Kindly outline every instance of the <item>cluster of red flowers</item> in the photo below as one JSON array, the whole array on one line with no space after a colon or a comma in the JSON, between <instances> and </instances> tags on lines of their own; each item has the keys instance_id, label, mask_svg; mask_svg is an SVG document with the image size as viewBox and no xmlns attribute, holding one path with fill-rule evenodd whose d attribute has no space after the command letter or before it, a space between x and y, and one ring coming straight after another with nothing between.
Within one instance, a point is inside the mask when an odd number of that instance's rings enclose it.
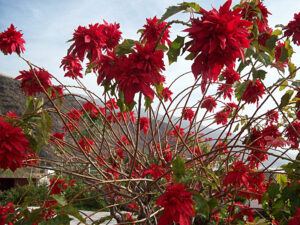
<instances>
[{"instance_id":1,"label":"cluster of red flowers","mask_svg":"<svg viewBox=\"0 0 300 225\"><path fill-rule=\"evenodd\" d=\"M164 208L164 210L158 221L158 225L170 225L174 223L174 222L181 225L191 225L191 219L195 213L193 207L194 203L192 199L192 194L186 190L186 187L182 184L170 184L166 189L165 193L160 196L157 200L156 204Z\"/></svg>"},{"instance_id":2,"label":"cluster of red flowers","mask_svg":"<svg viewBox=\"0 0 300 225\"><path fill-rule=\"evenodd\" d=\"M73 179L68 182L67 182L62 178L54 177L50 179L50 184L49 186L50 190L50 194L53 195L58 195L65 191L69 186L74 186L75 182Z\"/></svg>"},{"instance_id":3,"label":"cluster of red flowers","mask_svg":"<svg viewBox=\"0 0 300 225\"><path fill-rule=\"evenodd\" d=\"M25 94L31 96L31 95L35 95L39 93L43 93L50 90L51 92L51 96L49 97L55 98L63 95L63 90L62 86L58 85L58 86L53 85L51 81L52 75L47 71L43 69L39 69L33 68L28 71L22 70L24 71L20 71L20 75L15 78L16 79L21 81L21 87Z\"/></svg>"},{"instance_id":4,"label":"cluster of red flowers","mask_svg":"<svg viewBox=\"0 0 300 225\"><path fill-rule=\"evenodd\" d=\"M0 168L5 170L6 169L10 169L13 171L23 166L23 161L26 160L28 155L31 151L29 146L29 142L21 128L12 126L12 125L4 120L4 118L0 117Z\"/></svg>"},{"instance_id":5,"label":"cluster of red flowers","mask_svg":"<svg viewBox=\"0 0 300 225\"><path fill-rule=\"evenodd\" d=\"M238 107L235 103L229 102L231 103L228 103L224 106L222 110L216 113L214 117L215 118L215 122L218 124L222 124L223 125L227 124L229 116L231 115L234 110L238 108Z\"/></svg>"},{"instance_id":6,"label":"cluster of red flowers","mask_svg":"<svg viewBox=\"0 0 300 225\"><path fill-rule=\"evenodd\" d=\"M81 138L78 142L79 146L87 153L89 153L91 151L93 144L94 146L94 141L92 139L85 137Z\"/></svg>"},{"instance_id":7,"label":"cluster of red flowers","mask_svg":"<svg viewBox=\"0 0 300 225\"><path fill-rule=\"evenodd\" d=\"M255 81L248 81L248 83L244 92L242 96L242 100L243 100L247 103L257 103L261 97L265 94L265 89L263 85L260 80L256 79Z\"/></svg>"},{"instance_id":8,"label":"cluster of red flowers","mask_svg":"<svg viewBox=\"0 0 300 225\"><path fill-rule=\"evenodd\" d=\"M192 122L193 119L195 115L195 112L190 108L184 108L182 112L182 116L184 120L189 120L187 121Z\"/></svg>"},{"instance_id":9,"label":"cluster of red flowers","mask_svg":"<svg viewBox=\"0 0 300 225\"><path fill-rule=\"evenodd\" d=\"M12 23L9 28L5 31L0 33L0 51L2 51L5 55L7 54L11 54L15 52L15 53L20 54L24 52L25 50L25 46L24 48L25 40L23 39L23 35L19 30L18 32Z\"/></svg>"},{"instance_id":10,"label":"cluster of red flowers","mask_svg":"<svg viewBox=\"0 0 300 225\"><path fill-rule=\"evenodd\" d=\"M244 56L243 50L249 47L250 43L248 29L252 23L241 18L240 9L230 10L230 8L232 1L228 0L219 10L213 9L207 12L203 9L199 10L202 15L201 19L193 19L191 28L186 29L191 39L188 50L196 56L195 60L192 66L192 71L195 77L202 73L202 90L205 89L207 81L216 81L223 67L233 68L235 64L235 60L239 58L243 58Z\"/></svg>"},{"instance_id":11,"label":"cluster of red flowers","mask_svg":"<svg viewBox=\"0 0 300 225\"><path fill-rule=\"evenodd\" d=\"M300 137L300 121L298 120L297 120L288 125L288 127L286 129L286 136L291 143L291 147L295 149L297 149L299 147Z\"/></svg>"},{"instance_id":12,"label":"cluster of red flowers","mask_svg":"<svg viewBox=\"0 0 300 225\"><path fill-rule=\"evenodd\" d=\"M10 202L3 206L0 206L0 225L13 225L12 221L8 221L9 218L8 218L11 213L12 215L15 211L14 206L14 204Z\"/></svg>"},{"instance_id":13,"label":"cluster of red flowers","mask_svg":"<svg viewBox=\"0 0 300 225\"><path fill-rule=\"evenodd\" d=\"M300 45L300 13L296 13L298 14L294 14L294 19L288 23L288 24L285 29L286 29L284 35L288 37L292 37L293 42L297 45Z\"/></svg>"},{"instance_id":14,"label":"cluster of red flowers","mask_svg":"<svg viewBox=\"0 0 300 225\"><path fill-rule=\"evenodd\" d=\"M66 72L65 76L73 78L82 77L80 60L82 62L86 55L89 60L89 65L98 75L97 83L107 87L113 80L116 82L118 90L124 94L125 103L129 105L133 103L135 94L140 92L145 96L151 100L154 98L154 92L151 87L163 83L165 79L161 73L164 68L163 55L163 51L156 49L158 43L163 45L170 43L169 36L169 28L166 22L161 22L155 17L152 19L147 19L147 23L142 31L141 43L136 42L132 51L127 54L119 54L116 49L119 43L121 36L118 24L107 24L109 23L89 25L89 27L78 27L73 36L73 43L68 51L69 53L62 61L62 67ZM162 96L165 100L169 100L172 93L169 89L163 89Z\"/></svg>"}]
</instances>

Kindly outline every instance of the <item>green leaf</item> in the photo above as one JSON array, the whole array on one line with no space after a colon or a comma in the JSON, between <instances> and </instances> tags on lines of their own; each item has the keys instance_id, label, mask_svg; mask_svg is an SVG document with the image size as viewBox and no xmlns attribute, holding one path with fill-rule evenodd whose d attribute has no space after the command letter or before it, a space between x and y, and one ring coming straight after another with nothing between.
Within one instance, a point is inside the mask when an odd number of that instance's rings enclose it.
<instances>
[{"instance_id":1,"label":"green leaf","mask_svg":"<svg viewBox=\"0 0 300 225\"><path fill-rule=\"evenodd\" d=\"M286 80L284 80L281 84L279 88L280 91L284 90L288 85L288 81Z\"/></svg>"},{"instance_id":2,"label":"green leaf","mask_svg":"<svg viewBox=\"0 0 300 225\"><path fill-rule=\"evenodd\" d=\"M64 213L72 216L79 220L79 221L84 223L86 222L85 220L79 212L78 209L77 209L70 205L68 205L64 207L63 206L62 210Z\"/></svg>"},{"instance_id":3,"label":"green leaf","mask_svg":"<svg viewBox=\"0 0 300 225\"><path fill-rule=\"evenodd\" d=\"M125 39L122 43L118 45L116 49L116 53L118 56L127 54L133 52L133 49L132 49L135 43L135 41L131 39Z\"/></svg>"},{"instance_id":4,"label":"green leaf","mask_svg":"<svg viewBox=\"0 0 300 225\"><path fill-rule=\"evenodd\" d=\"M278 36L282 34L282 30L278 29L277 29L273 31L272 34L273 35L274 35Z\"/></svg>"},{"instance_id":5,"label":"green leaf","mask_svg":"<svg viewBox=\"0 0 300 225\"><path fill-rule=\"evenodd\" d=\"M52 195L53 198L57 201L59 205L64 206L68 205L67 204L67 202L64 195Z\"/></svg>"},{"instance_id":6,"label":"green leaf","mask_svg":"<svg viewBox=\"0 0 300 225\"><path fill-rule=\"evenodd\" d=\"M167 54L168 55L169 63L169 64L173 64L172 63L177 61L177 58L180 54L181 48L182 48L184 44L184 40L185 38L180 36L176 36L178 37L173 41Z\"/></svg>"},{"instance_id":7,"label":"green leaf","mask_svg":"<svg viewBox=\"0 0 300 225\"><path fill-rule=\"evenodd\" d=\"M71 220L71 218L67 215L58 215L52 219L45 221L41 222L40 225L69 225Z\"/></svg>"},{"instance_id":8,"label":"green leaf","mask_svg":"<svg viewBox=\"0 0 300 225\"><path fill-rule=\"evenodd\" d=\"M281 102L279 106L281 108L282 108L289 104L289 102L293 94L293 91L292 90L288 90L281 98Z\"/></svg>"},{"instance_id":9,"label":"green leaf","mask_svg":"<svg viewBox=\"0 0 300 225\"><path fill-rule=\"evenodd\" d=\"M281 62L286 62L289 56L288 50L284 47L281 47L281 54L279 60Z\"/></svg>"},{"instance_id":10,"label":"green leaf","mask_svg":"<svg viewBox=\"0 0 300 225\"><path fill-rule=\"evenodd\" d=\"M253 72L253 78L255 79L259 79L264 80L267 73L266 71L262 70L256 70L254 71Z\"/></svg>"},{"instance_id":11,"label":"green leaf","mask_svg":"<svg viewBox=\"0 0 300 225\"><path fill-rule=\"evenodd\" d=\"M198 11L202 8L196 3L192 2L184 2L174 6L172 6L168 7L166 11L161 18L161 21L163 21L178 13L179 12L186 10L189 8L190 8L196 12L200 12Z\"/></svg>"},{"instance_id":12,"label":"green leaf","mask_svg":"<svg viewBox=\"0 0 300 225\"><path fill-rule=\"evenodd\" d=\"M276 176L276 180L278 184L282 187L285 187L288 181L287 176L284 174L277 174Z\"/></svg>"},{"instance_id":13,"label":"green leaf","mask_svg":"<svg viewBox=\"0 0 300 225\"><path fill-rule=\"evenodd\" d=\"M275 198L280 192L280 186L278 184L274 183L270 185L267 191L267 192L269 195L270 199L275 199Z\"/></svg>"},{"instance_id":14,"label":"green leaf","mask_svg":"<svg viewBox=\"0 0 300 225\"><path fill-rule=\"evenodd\" d=\"M266 42L266 46L269 50L273 50L275 48L277 40L278 40L278 37L276 35L272 35Z\"/></svg>"},{"instance_id":15,"label":"green leaf","mask_svg":"<svg viewBox=\"0 0 300 225\"><path fill-rule=\"evenodd\" d=\"M144 106L145 104L145 110L149 109L152 103L152 101L149 97L145 97L145 101Z\"/></svg>"},{"instance_id":16,"label":"green leaf","mask_svg":"<svg viewBox=\"0 0 300 225\"><path fill-rule=\"evenodd\" d=\"M172 169L175 179L178 181L184 177L185 173L185 164L183 159L179 156L177 156L177 158L173 161L172 165Z\"/></svg>"},{"instance_id":17,"label":"green leaf","mask_svg":"<svg viewBox=\"0 0 300 225\"><path fill-rule=\"evenodd\" d=\"M246 81L242 83L237 83L235 90L235 95L237 99L238 100L240 101L246 88L248 84L248 81Z\"/></svg>"},{"instance_id":18,"label":"green leaf","mask_svg":"<svg viewBox=\"0 0 300 225\"><path fill-rule=\"evenodd\" d=\"M204 217L204 219L207 219L209 215L210 209L209 205L207 201L204 197L199 194L195 194L197 195L194 195L195 205L196 212L200 214L200 215Z\"/></svg>"},{"instance_id":19,"label":"green leaf","mask_svg":"<svg viewBox=\"0 0 300 225\"><path fill-rule=\"evenodd\" d=\"M296 68L295 64L294 64L290 62L288 65L289 73L290 73L290 77L293 78L296 76Z\"/></svg>"}]
</instances>

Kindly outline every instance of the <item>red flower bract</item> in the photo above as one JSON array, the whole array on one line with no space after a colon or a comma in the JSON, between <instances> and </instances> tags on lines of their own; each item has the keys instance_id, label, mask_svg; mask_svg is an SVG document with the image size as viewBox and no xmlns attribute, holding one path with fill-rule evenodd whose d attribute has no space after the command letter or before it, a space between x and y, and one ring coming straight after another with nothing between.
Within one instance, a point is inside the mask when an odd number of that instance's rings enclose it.
<instances>
[{"instance_id":1,"label":"red flower bract","mask_svg":"<svg viewBox=\"0 0 300 225\"><path fill-rule=\"evenodd\" d=\"M142 117L140 118L139 129L142 130L143 130L144 134L147 134L149 127L150 123L148 118L146 117Z\"/></svg>"},{"instance_id":2,"label":"red flower bract","mask_svg":"<svg viewBox=\"0 0 300 225\"><path fill-rule=\"evenodd\" d=\"M105 45L105 38L102 33L102 31L103 27L99 24L97 23L93 25L91 24L88 28L80 26L76 29L73 35L73 39L71 39L75 42L70 46L69 51L72 55L76 56L82 61L83 61L86 53L90 61L95 61L95 60L100 58L101 54L101 49L106 46Z\"/></svg>"},{"instance_id":3,"label":"red flower bract","mask_svg":"<svg viewBox=\"0 0 300 225\"><path fill-rule=\"evenodd\" d=\"M192 193L188 192L183 184L170 184L166 189L165 193L160 196L157 200L156 204L164 208L163 213L159 219L158 225L170 225L174 222L180 225L187 225L191 224L191 219L195 213L193 207L194 203L192 199Z\"/></svg>"},{"instance_id":4,"label":"red flower bract","mask_svg":"<svg viewBox=\"0 0 300 225\"><path fill-rule=\"evenodd\" d=\"M184 110L183 108L182 115L184 120L189 120L191 122L193 119L195 115L194 111L190 108L185 108Z\"/></svg>"},{"instance_id":5,"label":"red flower bract","mask_svg":"<svg viewBox=\"0 0 300 225\"><path fill-rule=\"evenodd\" d=\"M0 206L0 225L12 225L14 224L10 221L8 221L8 219L9 215L14 213L15 211L14 206L15 205L11 202L7 203L6 205Z\"/></svg>"},{"instance_id":6,"label":"red flower bract","mask_svg":"<svg viewBox=\"0 0 300 225\"><path fill-rule=\"evenodd\" d=\"M261 97L265 94L265 89L263 85L260 80L257 79L254 83L254 81L249 81L245 90L242 96L242 100L243 100L247 103L254 103L258 102Z\"/></svg>"},{"instance_id":7,"label":"red flower bract","mask_svg":"<svg viewBox=\"0 0 300 225\"><path fill-rule=\"evenodd\" d=\"M73 56L74 55L68 55L64 57L61 63L61 67L63 67L63 70L68 72L65 73L65 77L70 77L73 79L77 78L78 77L82 78L83 76L81 72L82 68L82 67L78 58Z\"/></svg>"},{"instance_id":8,"label":"red flower bract","mask_svg":"<svg viewBox=\"0 0 300 225\"><path fill-rule=\"evenodd\" d=\"M248 48L250 42L248 38L249 34L248 28L251 24L250 22L242 19L239 9L234 10L230 10L231 0L228 0L224 5L220 7L219 11L215 9L208 11L201 9L200 13L203 15L201 19L193 19L191 28L186 29L189 35L192 40L188 43L189 47L188 50L196 57L191 69L195 77L202 73L202 91L204 91L207 81L216 81L222 69L225 65L230 68L232 68L236 59L244 57L244 48Z\"/></svg>"},{"instance_id":9,"label":"red flower bract","mask_svg":"<svg viewBox=\"0 0 300 225\"><path fill-rule=\"evenodd\" d=\"M298 225L300 220L300 208L297 208L297 209L293 217L288 221L288 225Z\"/></svg>"},{"instance_id":10,"label":"red flower bract","mask_svg":"<svg viewBox=\"0 0 300 225\"><path fill-rule=\"evenodd\" d=\"M145 25L144 26L145 29L143 30L142 39L143 41L147 41L148 43L157 44L155 43L159 41L158 40L160 37L159 43L163 45L166 43L170 46L171 42L169 39L169 31L170 27L166 28L167 24L168 23L164 21L160 21L155 15L155 17L147 19L147 24ZM163 30L165 32L162 34Z\"/></svg>"},{"instance_id":11,"label":"red flower bract","mask_svg":"<svg viewBox=\"0 0 300 225\"><path fill-rule=\"evenodd\" d=\"M116 23L111 23L111 24L104 21L103 28L102 32L104 37L104 41L106 45L106 48L111 49L115 47L119 42L121 38L121 34L123 34L119 31L120 25Z\"/></svg>"},{"instance_id":12,"label":"red flower bract","mask_svg":"<svg viewBox=\"0 0 300 225\"><path fill-rule=\"evenodd\" d=\"M212 112L213 110L217 105L216 101L215 100L212 96L206 96L203 100L202 105L201 103L201 108L204 108L208 110L206 111Z\"/></svg>"},{"instance_id":13,"label":"red flower bract","mask_svg":"<svg viewBox=\"0 0 300 225\"><path fill-rule=\"evenodd\" d=\"M300 135L300 121L297 120L288 125L288 127L286 129L286 135L291 143L291 147L296 149L297 148L299 147Z\"/></svg>"},{"instance_id":14,"label":"red flower bract","mask_svg":"<svg viewBox=\"0 0 300 225\"><path fill-rule=\"evenodd\" d=\"M0 49L5 55L7 54L11 54L14 52L16 52L18 54L23 53L25 50L25 46L24 48L25 40L23 39L23 35L19 30L18 32L12 23L9 28L5 31L1 33L0 34Z\"/></svg>"},{"instance_id":15,"label":"red flower bract","mask_svg":"<svg viewBox=\"0 0 300 225\"><path fill-rule=\"evenodd\" d=\"M21 128L12 126L11 124L7 123L4 119L0 117L0 168L5 170L6 169L10 169L14 171L18 168L22 167L22 162L26 159L28 154L30 151L29 146L29 142L25 136Z\"/></svg>"},{"instance_id":16,"label":"red flower bract","mask_svg":"<svg viewBox=\"0 0 300 225\"><path fill-rule=\"evenodd\" d=\"M43 93L43 88L48 91L48 88L52 87L52 84L50 79L52 75L47 72L46 70L40 69L35 69L35 68L28 71L20 71L20 75L15 78L16 79L21 81L21 87L23 91L24 91L26 95L34 95L38 93Z\"/></svg>"},{"instance_id":17,"label":"red flower bract","mask_svg":"<svg viewBox=\"0 0 300 225\"><path fill-rule=\"evenodd\" d=\"M298 14L294 14L294 19L288 23L288 24L285 29L284 35L288 37L292 36L292 38L293 42L297 45L300 45L300 13L296 13Z\"/></svg>"},{"instance_id":18,"label":"red flower bract","mask_svg":"<svg viewBox=\"0 0 300 225\"><path fill-rule=\"evenodd\" d=\"M60 194L67 189L68 185L65 181L65 180L60 178L54 177L50 179L50 184L49 189L50 187L50 193L54 195Z\"/></svg>"}]
</instances>

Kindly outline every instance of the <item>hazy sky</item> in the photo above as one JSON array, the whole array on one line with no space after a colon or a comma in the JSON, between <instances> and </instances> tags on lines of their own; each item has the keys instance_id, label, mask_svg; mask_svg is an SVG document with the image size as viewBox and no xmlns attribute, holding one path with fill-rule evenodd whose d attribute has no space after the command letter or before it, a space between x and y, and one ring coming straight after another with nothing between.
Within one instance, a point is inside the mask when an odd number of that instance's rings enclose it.
<instances>
[{"instance_id":1,"label":"hazy sky","mask_svg":"<svg viewBox=\"0 0 300 225\"><path fill-rule=\"evenodd\" d=\"M0 0L0 31L4 30L12 23L24 32L24 37L26 41L26 50L25 57L34 63L47 69L47 70L65 83L70 83L71 79L64 79L62 70L59 68L61 59L65 55L69 44L65 42L70 39L74 30L79 25L87 25L90 23L100 22L104 19L109 22L116 22L120 23L123 37L128 38L138 38L136 31L142 27L147 17L160 16L169 5L173 5L182 1L168 0L47 0ZM300 11L300 0L266 0L265 2L272 14L269 19L271 24L281 23L285 24L292 18L294 13ZM13 77L17 77L19 69L27 69L27 66L18 59L16 55L8 56L4 56L0 52L0 72ZM167 67L166 76L168 81L172 80L175 76L190 69L190 64L183 61L181 63ZM225 0L203 0L197 2L204 8L208 9L213 6L218 8ZM95 78L91 76L86 76L84 83L91 88L96 90ZM175 35L181 28L176 26L173 30Z\"/></svg>"}]
</instances>

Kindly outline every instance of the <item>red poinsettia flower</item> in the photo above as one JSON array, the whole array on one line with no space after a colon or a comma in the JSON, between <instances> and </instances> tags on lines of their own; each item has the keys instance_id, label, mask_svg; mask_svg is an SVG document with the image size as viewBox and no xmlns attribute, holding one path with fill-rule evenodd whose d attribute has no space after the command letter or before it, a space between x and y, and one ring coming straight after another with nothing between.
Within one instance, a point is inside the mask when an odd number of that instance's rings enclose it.
<instances>
[{"instance_id":1,"label":"red poinsettia flower","mask_svg":"<svg viewBox=\"0 0 300 225\"><path fill-rule=\"evenodd\" d=\"M144 25L144 29L142 32L142 41L145 41L149 43L156 44L157 41L159 44L165 45L166 43L170 46L171 42L169 39L169 31L170 27L169 25L166 29L167 24L168 23L164 21L160 21L155 15L155 17L147 19L147 24Z\"/></svg>"},{"instance_id":2,"label":"red poinsettia flower","mask_svg":"<svg viewBox=\"0 0 300 225\"><path fill-rule=\"evenodd\" d=\"M0 206L0 225L12 225L14 224L10 221L9 220L9 215L10 215L14 214L15 210L14 208L15 208L13 203L12 202L8 202L6 205Z\"/></svg>"},{"instance_id":3,"label":"red poinsettia flower","mask_svg":"<svg viewBox=\"0 0 300 225\"><path fill-rule=\"evenodd\" d=\"M297 209L292 218L288 221L288 225L298 225L300 220L300 208L297 208Z\"/></svg>"},{"instance_id":4,"label":"red poinsettia flower","mask_svg":"<svg viewBox=\"0 0 300 225\"><path fill-rule=\"evenodd\" d=\"M68 184L65 180L61 178L54 177L50 179L50 184L49 186L50 190L50 194L57 195L61 194L61 193L67 189L68 185Z\"/></svg>"},{"instance_id":5,"label":"red poinsettia flower","mask_svg":"<svg viewBox=\"0 0 300 225\"><path fill-rule=\"evenodd\" d=\"M224 99L229 98L231 100L233 92L233 88L230 86L232 85L223 84L219 85L219 86L217 90L219 91L219 93L223 94L223 97Z\"/></svg>"},{"instance_id":6,"label":"red poinsettia flower","mask_svg":"<svg viewBox=\"0 0 300 225\"><path fill-rule=\"evenodd\" d=\"M99 113L99 111L97 107L94 103L88 101L84 103L82 107L84 110L83 109L83 113L86 112L87 112L92 119L98 118L97 117Z\"/></svg>"},{"instance_id":7,"label":"red poinsettia flower","mask_svg":"<svg viewBox=\"0 0 300 225\"><path fill-rule=\"evenodd\" d=\"M83 150L87 153L89 153L91 151L93 144L94 146L94 141L92 139L85 137L81 138L78 142L78 143Z\"/></svg>"},{"instance_id":8,"label":"red poinsettia flower","mask_svg":"<svg viewBox=\"0 0 300 225\"><path fill-rule=\"evenodd\" d=\"M299 147L300 135L300 121L298 120L297 120L293 122L286 128L286 136L289 140L291 143L291 147L297 149Z\"/></svg>"},{"instance_id":9,"label":"red poinsettia flower","mask_svg":"<svg viewBox=\"0 0 300 225\"><path fill-rule=\"evenodd\" d=\"M189 35L192 40L188 43L189 46L188 50L196 56L195 60L192 66L192 72L196 78L200 74L202 74L202 90L204 91L207 81L216 81L222 69L225 65L230 68L232 68L236 59L244 57L244 48L248 48L250 44L248 27L252 24L250 22L242 19L239 9L230 10L232 0L227 0L225 4L218 10L214 9L207 11L203 9L199 10L202 15L201 19L193 19L191 28L186 29Z\"/></svg>"},{"instance_id":10,"label":"red poinsettia flower","mask_svg":"<svg viewBox=\"0 0 300 225\"><path fill-rule=\"evenodd\" d=\"M73 79L78 78L78 77L82 78L83 76L81 70L82 72L82 66L81 66L79 58L69 54L63 58L61 62L61 66L66 73L65 72L65 77L70 77Z\"/></svg>"},{"instance_id":11,"label":"red poinsettia flower","mask_svg":"<svg viewBox=\"0 0 300 225\"><path fill-rule=\"evenodd\" d=\"M194 203L192 199L192 193L188 192L183 184L170 184L166 189L165 193L160 196L157 200L156 204L164 208L164 210L158 221L158 225L172 225L174 222L181 225L191 225L191 219L195 214L194 207Z\"/></svg>"},{"instance_id":12,"label":"red poinsettia flower","mask_svg":"<svg viewBox=\"0 0 300 225\"><path fill-rule=\"evenodd\" d=\"M195 115L195 112L190 108L184 108L182 112L182 116L184 120L189 120L189 122L193 122L192 121Z\"/></svg>"},{"instance_id":13,"label":"red poinsettia flower","mask_svg":"<svg viewBox=\"0 0 300 225\"><path fill-rule=\"evenodd\" d=\"M91 24L87 27L85 27L79 26L74 32L72 41L74 41L74 42L70 47L68 51L71 54L79 58L80 61L83 61L86 54L88 58L91 62L95 61L100 58L101 54L101 49L105 47L105 38L102 33L103 28L100 24L96 23L97 24Z\"/></svg>"},{"instance_id":14,"label":"red poinsettia flower","mask_svg":"<svg viewBox=\"0 0 300 225\"><path fill-rule=\"evenodd\" d=\"M144 170L142 176L144 177L148 175L150 175L154 178L152 179L157 179L161 177L166 171L162 166L155 164L151 164L148 169Z\"/></svg>"},{"instance_id":15,"label":"red poinsettia flower","mask_svg":"<svg viewBox=\"0 0 300 225\"><path fill-rule=\"evenodd\" d=\"M169 100L172 101L171 95L172 97L173 92L169 90L170 89L166 87L166 89L165 87L162 91L162 95L165 102Z\"/></svg>"},{"instance_id":16,"label":"red poinsettia flower","mask_svg":"<svg viewBox=\"0 0 300 225\"><path fill-rule=\"evenodd\" d=\"M202 105L201 103L201 108L205 108L206 109L210 112L212 112L217 105L216 101L215 100L212 96L206 96L203 100Z\"/></svg>"},{"instance_id":17,"label":"red poinsettia flower","mask_svg":"<svg viewBox=\"0 0 300 225\"><path fill-rule=\"evenodd\" d=\"M147 134L150 124L150 122L148 118L146 117L142 117L140 118L139 129L141 130L145 133L143 134Z\"/></svg>"},{"instance_id":18,"label":"red poinsettia flower","mask_svg":"<svg viewBox=\"0 0 300 225\"><path fill-rule=\"evenodd\" d=\"M277 123L279 118L279 114L278 111L274 110L269 110L266 114L267 124L270 124Z\"/></svg>"},{"instance_id":19,"label":"red poinsettia flower","mask_svg":"<svg viewBox=\"0 0 300 225\"><path fill-rule=\"evenodd\" d=\"M249 185L249 176L250 168L241 161L237 161L232 165L231 169L226 175L223 181L223 183L226 187L227 186L231 185L236 188L243 187L248 187Z\"/></svg>"},{"instance_id":20,"label":"red poinsettia flower","mask_svg":"<svg viewBox=\"0 0 300 225\"><path fill-rule=\"evenodd\" d=\"M29 142L22 130L21 128L12 126L11 124L5 121L4 122L4 118L0 117L0 168L5 170L6 169L10 169L14 171L18 168L22 167L23 163L23 162L27 157L27 155L31 152L29 146Z\"/></svg>"},{"instance_id":21,"label":"red poinsettia flower","mask_svg":"<svg viewBox=\"0 0 300 225\"><path fill-rule=\"evenodd\" d=\"M235 71L234 69L230 68L226 68L222 73L222 77L226 80L226 84L230 85L235 84L233 83L240 80L240 74Z\"/></svg>"},{"instance_id":22,"label":"red poinsettia flower","mask_svg":"<svg viewBox=\"0 0 300 225\"><path fill-rule=\"evenodd\" d=\"M25 46L24 48L25 40L23 39L23 35L19 30L18 32L12 23L9 28L5 31L1 33L0 34L0 51L2 51L5 55L14 53L14 52L18 54L23 53L25 50Z\"/></svg>"},{"instance_id":23,"label":"red poinsettia flower","mask_svg":"<svg viewBox=\"0 0 300 225\"><path fill-rule=\"evenodd\" d=\"M107 23L105 20L103 24L102 23L103 30L102 28L102 32L104 39L105 45L106 45L105 47L109 49L113 49L116 45L117 46L121 38L121 34L122 34L119 29L120 27L120 25L116 23Z\"/></svg>"},{"instance_id":24,"label":"red poinsettia flower","mask_svg":"<svg viewBox=\"0 0 300 225\"><path fill-rule=\"evenodd\" d=\"M230 115L230 112L225 110L223 110L218 112L217 112L214 117L215 118L215 122L218 124L222 124L223 125L227 124L229 115Z\"/></svg>"},{"instance_id":25,"label":"red poinsettia flower","mask_svg":"<svg viewBox=\"0 0 300 225\"><path fill-rule=\"evenodd\" d=\"M256 79L255 82L250 80L248 83L246 88L242 96L242 100L243 100L247 103L257 103L261 97L265 94L265 89L263 85L260 80Z\"/></svg>"},{"instance_id":26,"label":"red poinsettia flower","mask_svg":"<svg viewBox=\"0 0 300 225\"><path fill-rule=\"evenodd\" d=\"M281 42L278 42L275 48L275 61L279 66L280 67L285 67L288 63L288 59L287 59L284 61L281 60L282 51L285 47L285 43Z\"/></svg>"},{"instance_id":27,"label":"red poinsettia flower","mask_svg":"<svg viewBox=\"0 0 300 225\"><path fill-rule=\"evenodd\" d=\"M38 93L43 93L43 89L48 90L52 85L51 79L52 75L47 72L46 70L42 69L35 69L35 68L28 71L20 71L20 75L14 79L21 80L21 87L23 91L24 91L26 95L34 95Z\"/></svg>"},{"instance_id":28,"label":"red poinsettia flower","mask_svg":"<svg viewBox=\"0 0 300 225\"><path fill-rule=\"evenodd\" d=\"M295 15L294 13L294 19L288 23L288 24L285 29L284 35L288 37L292 37L293 42L297 45L300 45L300 13L296 13Z\"/></svg>"},{"instance_id":29,"label":"red poinsettia flower","mask_svg":"<svg viewBox=\"0 0 300 225\"><path fill-rule=\"evenodd\" d=\"M175 136L183 136L185 133L184 128L180 127L179 125L175 125L175 128L171 130L170 129L169 135L177 137Z\"/></svg>"}]
</instances>

